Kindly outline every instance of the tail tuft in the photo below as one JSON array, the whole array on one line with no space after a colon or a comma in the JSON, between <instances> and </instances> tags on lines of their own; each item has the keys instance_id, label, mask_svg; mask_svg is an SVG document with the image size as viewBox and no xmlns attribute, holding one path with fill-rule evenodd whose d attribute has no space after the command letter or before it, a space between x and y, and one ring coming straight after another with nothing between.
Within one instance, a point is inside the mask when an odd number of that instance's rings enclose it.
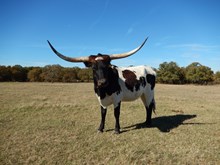
<instances>
[{"instance_id":1,"label":"tail tuft","mask_svg":"<svg viewBox=\"0 0 220 165\"><path fill-rule=\"evenodd\" d=\"M156 115L156 111L155 113L156 107L156 103L154 99L153 98L151 105L152 103L152 109L155 115Z\"/></svg>"}]
</instances>

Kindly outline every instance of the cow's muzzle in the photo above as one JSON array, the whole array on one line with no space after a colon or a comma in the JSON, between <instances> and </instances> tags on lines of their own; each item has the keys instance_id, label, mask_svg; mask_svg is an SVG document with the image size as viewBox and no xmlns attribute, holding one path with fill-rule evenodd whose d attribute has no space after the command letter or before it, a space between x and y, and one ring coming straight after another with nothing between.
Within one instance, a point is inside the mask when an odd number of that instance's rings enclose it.
<instances>
[{"instance_id":1,"label":"cow's muzzle","mask_svg":"<svg viewBox=\"0 0 220 165\"><path fill-rule=\"evenodd\" d=\"M97 85L99 88L102 87L106 87L108 85L107 80L103 78L103 79L98 80Z\"/></svg>"}]
</instances>

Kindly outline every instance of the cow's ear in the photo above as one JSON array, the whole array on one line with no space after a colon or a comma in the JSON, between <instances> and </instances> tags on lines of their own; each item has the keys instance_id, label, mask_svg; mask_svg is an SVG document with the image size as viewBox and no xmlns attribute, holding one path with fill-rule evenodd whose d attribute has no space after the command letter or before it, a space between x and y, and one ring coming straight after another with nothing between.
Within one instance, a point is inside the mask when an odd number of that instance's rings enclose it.
<instances>
[{"instance_id":1,"label":"cow's ear","mask_svg":"<svg viewBox=\"0 0 220 165\"><path fill-rule=\"evenodd\" d=\"M85 66L88 67L92 67L92 62L84 62Z\"/></svg>"}]
</instances>

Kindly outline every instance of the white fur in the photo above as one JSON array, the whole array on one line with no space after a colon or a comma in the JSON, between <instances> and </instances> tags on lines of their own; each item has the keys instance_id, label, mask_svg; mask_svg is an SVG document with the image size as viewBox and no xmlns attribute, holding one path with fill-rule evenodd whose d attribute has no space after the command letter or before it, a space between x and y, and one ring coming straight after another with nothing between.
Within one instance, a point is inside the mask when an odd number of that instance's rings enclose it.
<instances>
[{"instance_id":1,"label":"white fur","mask_svg":"<svg viewBox=\"0 0 220 165\"><path fill-rule=\"evenodd\" d=\"M138 66L134 67L120 67L116 68L118 71L119 77L119 81L118 79L121 89L121 90L120 94L114 93L110 96L107 96L103 99L99 99L101 98L97 95L96 95L98 99L100 104L103 108L107 108L109 105L113 104L115 108L117 107L119 102L122 101L132 101L137 99L141 97L142 100L145 106L149 107L150 103L154 100L154 90L151 90L151 85L147 82L146 78L147 74L156 75L155 71L150 67L146 66ZM125 79L122 74L123 70L129 70L135 73L137 77L137 81L138 79L139 81L140 77L145 77L146 82L146 86L144 88L141 84L140 86L140 90L136 91L134 88L133 92L126 87L125 83Z\"/></svg>"},{"instance_id":2,"label":"white fur","mask_svg":"<svg viewBox=\"0 0 220 165\"><path fill-rule=\"evenodd\" d=\"M100 60L104 60L102 59L104 58L99 56L95 58L96 61Z\"/></svg>"}]
</instances>

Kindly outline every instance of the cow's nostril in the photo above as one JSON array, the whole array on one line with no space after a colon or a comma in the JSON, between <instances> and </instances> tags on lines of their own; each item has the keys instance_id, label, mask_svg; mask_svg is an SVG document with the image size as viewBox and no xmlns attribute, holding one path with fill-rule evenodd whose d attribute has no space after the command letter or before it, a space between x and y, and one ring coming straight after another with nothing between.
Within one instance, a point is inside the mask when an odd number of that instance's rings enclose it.
<instances>
[{"instance_id":1,"label":"cow's nostril","mask_svg":"<svg viewBox=\"0 0 220 165\"><path fill-rule=\"evenodd\" d=\"M98 86L101 86L105 84L106 83L106 79L101 79L99 80L98 81Z\"/></svg>"}]
</instances>

